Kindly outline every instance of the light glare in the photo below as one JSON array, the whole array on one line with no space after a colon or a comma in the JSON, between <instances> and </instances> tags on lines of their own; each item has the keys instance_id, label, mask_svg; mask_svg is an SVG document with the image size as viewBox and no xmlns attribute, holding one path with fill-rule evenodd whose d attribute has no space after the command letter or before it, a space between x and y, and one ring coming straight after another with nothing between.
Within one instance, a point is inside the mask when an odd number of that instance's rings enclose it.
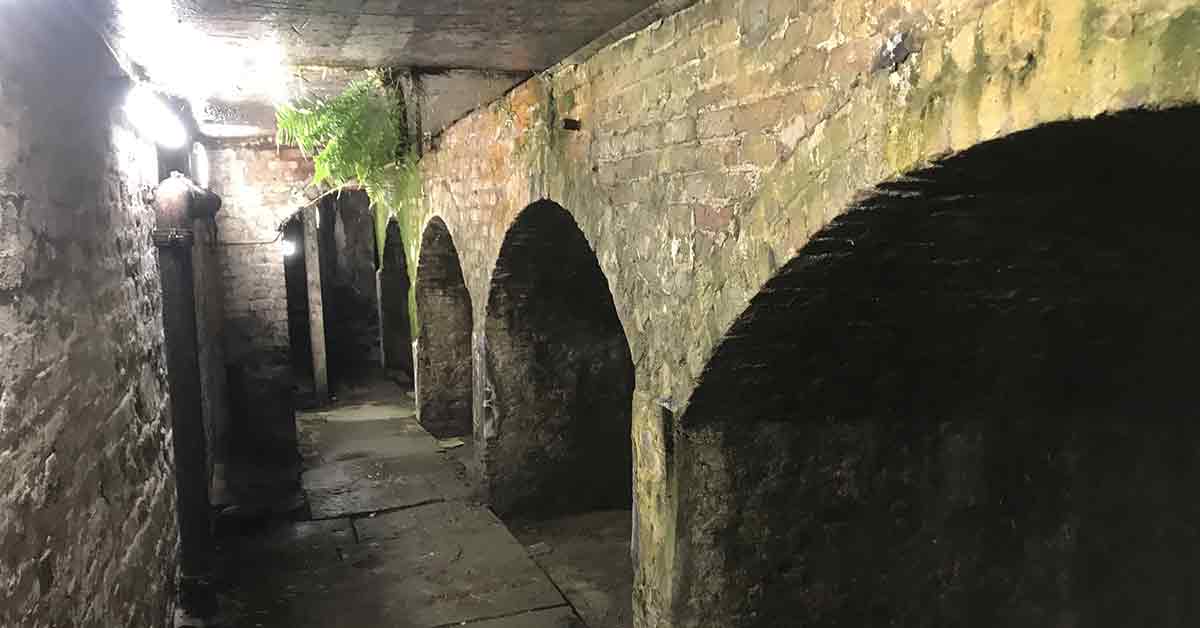
<instances>
[{"instance_id":1,"label":"light glare","mask_svg":"<svg viewBox=\"0 0 1200 628\"><path fill-rule=\"evenodd\" d=\"M258 97L280 102L289 101L292 79L282 47L274 37L247 38L236 42L208 36L177 11L181 3L164 0L116 0L118 11L119 38L122 49L145 68L154 84L166 87L170 92L184 95L195 101L214 97L226 100L240 100ZM203 110L195 107L194 111L198 118Z\"/></svg>"},{"instance_id":2,"label":"light glare","mask_svg":"<svg viewBox=\"0 0 1200 628\"><path fill-rule=\"evenodd\" d=\"M282 254L286 257L290 257L296 253L296 244L290 240L284 239L280 241L280 247Z\"/></svg>"},{"instance_id":3,"label":"light glare","mask_svg":"<svg viewBox=\"0 0 1200 628\"><path fill-rule=\"evenodd\" d=\"M188 133L178 116L173 113L159 96L143 85L136 85L130 90L125 103L125 113L130 122L144 135L152 139L161 146L168 149L184 148L188 140Z\"/></svg>"},{"instance_id":4,"label":"light glare","mask_svg":"<svg viewBox=\"0 0 1200 628\"><path fill-rule=\"evenodd\" d=\"M194 142L192 150L192 175L195 182L202 188L208 188L210 184L210 164L207 150L200 142Z\"/></svg>"}]
</instances>

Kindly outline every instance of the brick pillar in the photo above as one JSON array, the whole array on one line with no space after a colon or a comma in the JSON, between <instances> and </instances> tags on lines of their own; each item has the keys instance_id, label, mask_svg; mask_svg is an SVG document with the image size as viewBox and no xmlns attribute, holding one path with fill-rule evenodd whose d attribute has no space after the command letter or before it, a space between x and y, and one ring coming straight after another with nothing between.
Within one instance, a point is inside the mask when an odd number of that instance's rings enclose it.
<instances>
[{"instance_id":1,"label":"brick pillar","mask_svg":"<svg viewBox=\"0 0 1200 628\"><path fill-rule=\"evenodd\" d=\"M329 402L329 388L321 274L319 217L319 207L314 205L304 209L303 215L306 277L309 311L309 318L315 401L319 406Z\"/></svg>"}]
</instances>

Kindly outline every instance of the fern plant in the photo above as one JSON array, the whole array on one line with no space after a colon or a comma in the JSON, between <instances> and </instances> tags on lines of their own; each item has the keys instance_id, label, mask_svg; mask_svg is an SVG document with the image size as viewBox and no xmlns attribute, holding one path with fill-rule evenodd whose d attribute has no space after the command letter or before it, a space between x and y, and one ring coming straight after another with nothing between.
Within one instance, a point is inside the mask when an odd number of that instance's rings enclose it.
<instances>
[{"instance_id":1,"label":"fern plant","mask_svg":"<svg viewBox=\"0 0 1200 628\"><path fill-rule=\"evenodd\" d=\"M329 99L310 98L278 107L276 113L279 144L294 144L314 162L313 184L329 186L328 194L356 184L364 187L375 210L376 222L385 225L391 215L407 214L416 208L421 192L418 159L413 149L416 144L409 136L403 92L392 76L384 71L353 82L341 93ZM385 238L385 229L377 229L377 237ZM382 253L385 244L381 240L377 249Z\"/></svg>"},{"instance_id":2,"label":"fern plant","mask_svg":"<svg viewBox=\"0 0 1200 628\"><path fill-rule=\"evenodd\" d=\"M279 107L276 112L279 144L295 144L314 161L313 184L326 184L336 190L356 182L370 188L380 175L396 162L398 148L406 135L406 129L401 128L398 113L402 105L394 91L385 89L377 78L354 81L341 93L331 99L311 98Z\"/></svg>"}]
</instances>

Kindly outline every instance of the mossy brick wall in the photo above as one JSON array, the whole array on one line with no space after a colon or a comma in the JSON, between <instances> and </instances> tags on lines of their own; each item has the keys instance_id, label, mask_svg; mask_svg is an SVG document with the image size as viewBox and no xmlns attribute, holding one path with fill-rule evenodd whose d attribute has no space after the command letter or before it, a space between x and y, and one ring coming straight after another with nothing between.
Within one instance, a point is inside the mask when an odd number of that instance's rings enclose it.
<instances>
[{"instance_id":1,"label":"mossy brick wall","mask_svg":"<svg viewBox=\"0 0 1200 628\"><path fill-rule=\"evenodd\" d=\"M1192 500L1200 467L1188 365L1197 351L1197 307L1187 260L1200 231L1191 202L1200 166L1189 138L1200 130L1200 106L1051 124L986 142L874 191L817 233L767 284L733 325L707 365L674 442L679 494L676 626L1015 625L1191 625L1197 623L1191 567L1198 513Z\"/></svg>"},{"instance_id":2,"label":"mossy brick wall","mask_svg":"<svg viewBox=\"0 0 1200 628\"><path fill-rule=\"evenodd\" d=\"M475 311L475 347L481 347L490 278L505 232L518 213L537 198L553 199L573 214L597 254L630 342L637 376L634 404L635 491L637 564L635 607L640 627L670 623L676 555L676 505L669 418L681 415L712 349L763 283L819 230L875 184L985 140L1057 120L1095 117L1103 112L1195 102L1200 95L1200 7L1181 0L1104 3L1081 0L1021 0L922 2L810 2L802 0L712 0L692 6L598 52L587 61L542 75L448 129L423 161L423 216L409 219L420 224L435 214L444 220L456 240ZM561 118L580 119L581 131L562 131Z\"/></svg>"},{"instance_id":3,"label":"mossy brick wall","mask_svg":"<svg viewBox=\"0 0 1200 628\"><path fill-rule=\"evenodd\" d=\"M0 625L16 628L53 627L168 626L172 609L177 539L169 405L166 381L158 265L150 236L154 223L154 209L142 201L141 191L158 183L155 147L129 130L121 109L127 86L103 43L61 2L0 4L0 552Z\"/></svg>"}]
</instances>

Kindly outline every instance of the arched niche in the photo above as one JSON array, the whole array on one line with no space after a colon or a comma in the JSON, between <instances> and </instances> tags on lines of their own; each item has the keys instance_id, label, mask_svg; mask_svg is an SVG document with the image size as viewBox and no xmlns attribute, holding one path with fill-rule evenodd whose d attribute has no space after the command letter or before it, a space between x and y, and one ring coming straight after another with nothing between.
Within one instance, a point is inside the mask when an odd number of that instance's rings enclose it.
<instances>
[{"instance_id":1,"label":"arched niche","mask_svg":"<svg viewBox=\"0 0 1200 628\"><path fill-rule=\"evenodd\" d=\"M818 233L761 290L715 351L679 423L677 457L676 625L731 628L790 626L1071 626L1190 625L1200 622L1199 585L1192 575L1200 526L1195 490L1200 481L1200 431L1192 366L1200 350L1200 301L1192 253L1200 236L1194 186L1199 174L1200 109L1137 112L1048 125L976 146L879 188Z\"/></svg>"},{"instance_id":2,"label":"arched niche","mask_svg":"<svg viewBox=\"0 0 1200 628\"><path fill-rule=\"evenodd\" d=\"M445 222L436 217L429 221L423 233L417 267L416 306L419 325L418 332L417 377L420 423L438 437L472 434L472 308L470 295L465 283L457 249Z\"/></svg>"},{"instance_id":3,"label":"arched niche","mask_svg":"<svg viewBox=\"0 0 1200 628\"><path fill-rule=\"evenodd\" d=\"M494 509L503 514L553 513L601 508L629 508L632 488L631 411L634 374L628 343L615 310L608 283L585 237L568 211L550 201L540 201L523 210L507 232L492 277L485 323L487 377L490 385L484 457L485 479Z\"/></svg>"}]
</instances>

